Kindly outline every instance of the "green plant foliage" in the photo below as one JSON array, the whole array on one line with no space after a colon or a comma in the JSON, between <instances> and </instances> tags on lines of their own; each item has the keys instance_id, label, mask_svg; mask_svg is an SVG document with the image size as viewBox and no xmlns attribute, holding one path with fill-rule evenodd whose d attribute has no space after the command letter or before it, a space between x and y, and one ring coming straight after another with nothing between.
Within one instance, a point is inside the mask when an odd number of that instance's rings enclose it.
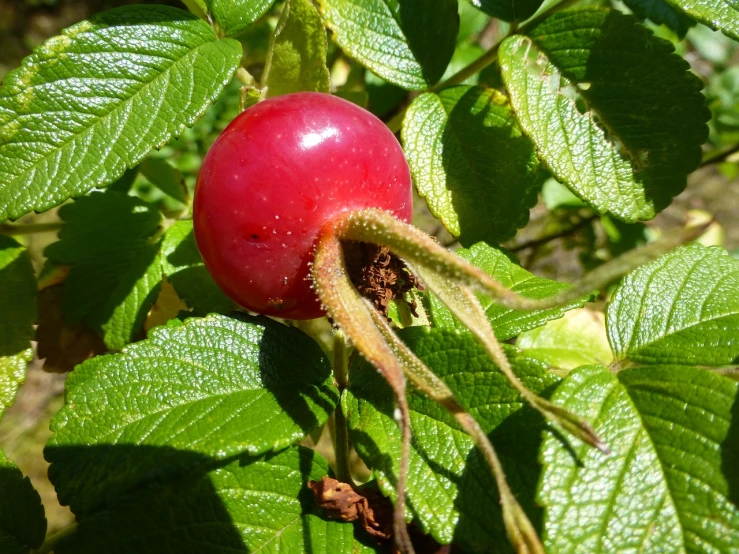
<instances>
[{"instance_id":1,"label":"green plant foliage","mask_svg":"<svg viewBox=\"0 0 739 554\"><path fill-rule=\"evenodd\" d=\"M458 35L458 43L474 40L477 35L482 32L486 25L490 22L490 18L484 13L474 7L470 1L466 0L459 0L458 8L459 10L460 23Z\"/></svg>"},{"instance_id":2,"label":"green plant foliage","mask_svg":"<svg viewBox=\"0 0 739 554\"><path fill-rule=\"evenodd\" d=\"M243 456L208 472L158 485L126 498L117 500L110 508L86 518L82 521L76 534L62 543L59 554L129 554L133 552L144 554L157 554L164 552L219 554L226 552L264 552L306 554L350 553L354 542L352 524L332 521L322 518L307 487L308 480L319 480L330 471L328 465L316 452L303 447L292 447L279 453L253 458Z\"/></svg>"},{"instance_id":3,"label":"green plant foliage","mask_svg":"<svg viewBox=\"0 0 739 554\"><path fill-rule=\"evenodd\" d=\"M546 174L541 169L532 144L521 132L506 98L496 91L478 87L458 86L435 93L427 93L415 98L404 120L402 134L404 146L417 188L429 205L432 212L463 245L468 246L480 241L496 244L511 238L517 229L527 224L530 208L537 202L537 193Z\"/></svg>"},{"instance_id":4,"label":"green plant foliage","mask_svg":"<svg viewBox=\"0 0 739 554\"><path fill-rule=\"evenodd\" d=\"M303 438L308 432L324 423L339 398L330 378L330 365L317 344L299 331L264 318L211 316L201 319L196 318L152 330L147 340L126 347L120 354L97 357L79 366L66 382L66 405L51 422L54 433L44 454L51 463L50 475L62 503L69 504L77 515L91 512L111 494L121 494L152 476L201 466L212 459L221 459L247 452L254 455L283 448Z\"/></svg>"},{"instance_id":5,"label":"green plant foliage","mask_svg":"<svg viewBox=\"0 0 739 554\"><path fill-rule=\"evenodd\" d=\"M545 325L520 334L515 344L526 355L542 361L555 368L567 370L574 369L582 365L599 364L608 365L613 358L607 337L602 313L585 309L568 311L561 319L550 321Z\"/></svg>"},{"instance_id":6,"label":"green plant foliage","mask_svg":"<svg viewBox=\"0 0 739 554\"><path fill-rule=\"evenodd\" d=\"M23 65L6 76L0 91L0 220L18 217L32 210L46 210L72 197L80 196L94 187L110 184L145 156L151 148L161 146L195 121L229 81L241 57L241 44L231 39L218 40L212 28L186 11L162 6L136 6L116 9L101 13L64 31L61 36L49 40L24 61Z\"/></svg>"},{"instance_id":7,"label":"green plant foliage","mask_svg":"<svg viewBox=\"0 0 739 554\"><path fill-rule=\"evenodd\" d=\"M512 290L524 296L541 299L553 296L569 286L564 283L537 277L515 263L502 251L483 243L479 243L468 249L457 250L458 255L484 271ZM584 298L561 307L544 310L530 311L512 310L496 304L488 297L481 296L480 300L499 340L506 340L515 336L524 331L538 327L550 320L560 318L568 310L581 307L588 299ZM463 329L462 323L434 296L429 294L430 313L434 326L449 329Z\"/></svg>"},{"instance_id":8,"label":"green plant foliage","mask_svg":"<svg viewBox=\"0 0 739 554\"><path fill-rule=\"evenodd\" d=\"M607 308L607 328L610 343L617 359L645 363L672 363L717 366L739 362L739 342L736 337L739 326L739 260L727 255L724 249L693 244L675 250L642 267L626 277L615 292Z\"/></svg>"},{"instance_id":9,"label":"green plant foliage","mask_svg":"<svg viewBox=\"0 0 739 554\"><path fill-rule=\"evenodd\" d=\"M8 236L0 235L0 308L0 419L13 402L18 388L25 378L27 364L33 357L31 342L34 336L33 324L36 318L36 282L33 267L24 247Z\"/></svg>"},{"instance_id":10,"label":"green plant foliage","mask_svg":"<svg viewBox=\"0 0 739 554\"><path fill-rule=\"evenodd\" d=\"M407 488L408 508L418 526L443 544L453 541L465 547L465 552L488 552L491 544L503 545L506 541L497 489L490 471L475 448L471 438L463 432L449 413L422 394L414 390L409 394L413 439ZM461 404L471 412L493 441L505 466L509 482L526 508L533 512L533 487L540 473L535 458L543 419L523 402L520 396L493 364L471 334L414 326L398 334L428 366L449 385ZM363 460L373 470L384 493L393 496L401 449L400 432L393 417L394 402L391 390L379 374L362 361L351 368L350 387L342 400L342 407L348 419L351 438ZM517 374L532 391L541 392L555 384L558 379L546 371L546 366L509 348L506 351Z\"/></svg>"},{"instance_id":11,"label":"green plant foliage","mask_svg":"<svg viewBox=\"0 0 739 554\"><path fill-rule=\"evenodd\" d=\"M624 3L638 16L643 19L648 19L657 24L663 24L670 28L681 38L685 37L686 33L695 23L691 18L687 16L681 11L676 9L666 2L668 0L624 0Z\"/></svg>"},{"instance_id":12,"label":"green plant foliage","mask_svg":"<svg viewBox=\"0 0 739 554\"><path fill-rule=\"evenodd\" d=\"M205 267L195 241L192 220L180 220L170 227L165 234L162 243L161 252L162 272L171 283L179 296L193 311L193 315L205 315L211 312L226 313L238 308L217 286Z\"/></svg>"},{"instance_id":13,"label":"green plant foliage","mask_svg":"<svg viewBox=\"0 0 739 554\"><path fill-rule=\"evenodd\" d=\"M16 465L0 451L0 551L4 554L28 554L31 548L38 548L43 543L47 526L41 499L28 478L24 477Z\"/></svg>"},{"instance_id":14,"label":"green plant foliage","mask_svg":"<svg viewBox=\"0 0 739 554\"><path fill-rule=\"evenodd\" d=\"M608 456L570 437L548 436L542 446L543 476L538 497L545 509L544 534L545 545L551 552L611 552L615 549L633 548L641 551L700 552L729 552L739 547L738 511L726 498L730 486L721 471L722 466L736 457L736 446L729 443L730 433L736 436L737 416L731 412L737 393L737 384L699 369L684 367L634 368L617 377L601 366L588 366L573 371L553 395L553 400L587 419L613 452ZM724 450L731 450L730 458L724 457Z\"/></svg>"},{"instance_id":15,"label":"green plant foliage","mask_svg":"<svg viewBox=\"0 0 739 554\"><path fill-rule=\"evenodd\" d=\"M544 0L468 0L475 6L490 16L509 22L521 22L533 15L542 4Z\"/></svg>"},{"instance_id":16,"label":"green plant foliage","mask_svg":"<svg viewBox=\"0 0 739 554\"><path fill-rule=\"evenodd\" d=\"M273 43L262 83L267 86L267 96L275 96L302 91L329 92L330 84L329 72L326 66L326 58L327 46L326 33L319 15L310 0L288 0L284 5L282 14L273 35Z\"/></svg>"},{"instance_id":17,"label":"green plant foliage","mask_svg":"<svg viewBox=\"0 0 739 554\"><path fill-rule=\"evenodd\" d=\"M149 182L174 199L183 204L189 204L189 192L185 184L182 173L164 160L152 157L148 157L138 166L140 172Z\"/></svg>"},{"instance_id":18,"label":"green plant foliage","mask_svg":"<svg viewBox=\"0 0 739 554\"><path fill-rule=\"evenodd\" d=\"M326 26L334 32L334 38L343 50L385 80L409 90L421 90L437 82L443 74L454 50L459 24L459 17L457 13L457 0L368 0L318 0Z\"/></svg>"},{"instance_id":19,"label":"green plant foliage","mask_svg":"<svg viewBox=\"0 0 739 554\"><path fill-rule=\"evenodd\" d=\"M739 9L739 2L736 0L666 0L673 6L698 21L714 29L722 32L735 40L739 41L739 17L736 16Z\"/></svg>"},{"instance_id":20,"label":"green plant foliage","mask_svg":"<svg viewBox=\"0 0 739 554\"><path fill-rule=\"evenodd\" d=\"M211 14L218 28L222 30L227 36L236 36L246 30L249 26L266 13L276 0L196 0L200 5L205 4L209 14Z\"/></svg>"},{"instance_id":21,"label":"green plant foliage","mask_svg":"<svg viewBox=\"0 0 739 554\"><path fill-rule=\"evenodd\" d=\"M737 408L737 383L705 370L691 367L656 366L626 370L618 376L640 414L641 420L660 459L671 495L677 508L686 548L690 552L731 552L739 548L739 510L736 503L739 498L739 414Z\"/></svg>"},{"instance_id":22,"label":"green plant foliage","mask_svg":"<svg viewBox=\"0 0 739 554\"><path fill-rule=\"evenodd\" d=\"M611 10L582 9L556 13L531 30L528 37L519 35L506 39L500 49L501 68L514 110L524 131L533 141L541 158L557 178L600 213L607 212L626 222L650 219L671 202L672 197L684 189L687 174L697 168L701 158L700 146L708 136L706 122L710 116L700 91L703 83L688 71L689 65L674 53L671 43L656 38L633 18Z\"/></svg>"},{"instance_id":23,"label":"green plant foliage","mask_svg":"<svg viewBox=\"0 0 739 554\"><path fill-rule=\"evenodd\" d=\"M397 108L397 106L407 97L407 92L403 89L397 86L387 82L374 74L370 71L365 71L365 87L368 97L368 109L373 113L379 117L385 116Z\"/></svg>"},{"instance_id":24,"label":"green plant foliage","mask_svg":"<svg viewBox=\"0 0 739 554\"><path fill-rule=\"evenodd\" d=\"M66 224L59 235L60 240L46 248L45 254L50 260L71 266L69 275L64 282L63 307L66 316L71 323L83 322L100 333L109 349L119 349L136 338L151 307L155 301L160 287L162 272L159 254L159 242L156 237L161 221L161 215L156 208L136 198L111 190L104 193L94 193L60 209L59 214Z\"/></svg>"}]
</instances>

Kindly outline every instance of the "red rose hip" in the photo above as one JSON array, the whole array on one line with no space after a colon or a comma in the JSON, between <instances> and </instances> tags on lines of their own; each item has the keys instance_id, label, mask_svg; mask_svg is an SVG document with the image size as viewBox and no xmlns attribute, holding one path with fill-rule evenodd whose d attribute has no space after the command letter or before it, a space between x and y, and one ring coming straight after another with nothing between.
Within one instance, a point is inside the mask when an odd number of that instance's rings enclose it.
<instances>
[{"instance_id":1,"label":"red rose hip","mask_svg":"<svg viewBox=\"0 0 739 554\"><path fill-rule=\"evenodd\" d=\"M400 145L388 128L372 114L347 101L327 94L306 92L280 96L259 103L236 117L214 143L206 156L198 179L193 207L195 237L207 269L224 292L243 307L259 313L293 319L308 319L322 316L323 312L310 282L309 271L317 237L324 224L342 213L369 208L384 210L409 223L412 215L411 179L409 169Z\"/></svg>"}]
</instances>

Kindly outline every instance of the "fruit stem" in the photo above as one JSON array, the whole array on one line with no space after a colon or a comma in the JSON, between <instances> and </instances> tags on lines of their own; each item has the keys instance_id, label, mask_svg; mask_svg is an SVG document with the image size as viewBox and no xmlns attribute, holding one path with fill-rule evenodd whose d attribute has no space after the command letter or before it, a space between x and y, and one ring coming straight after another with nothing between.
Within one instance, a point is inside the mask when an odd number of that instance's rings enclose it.
<instances>
[{"instance_id":1,"label":"fruit stem","mask_svg":"<svg viewBox=\"0 0 739 554\"><path fill-rule=\"evenodd\" d=\"M236 71L235 76L244 86L250 87L256 85L256 81L252 75L243 67L239 67Z\"/></svg>"},{"instance_id":2,"label":"fruit stem","mask_svg":"<svg viewBox=\"0 0 739 554\"><path fill-rule=\"evenodd\" d=\"M340 399L334 411L334 439L336 474L337 480L354 485L352 478L349 460L350 445L346 418L343 413L341 399L348 384L348 347L344 330L338 329L334 332L333 349L333 373L335 382L340 394Z\"/></svg>"}]
</instances>

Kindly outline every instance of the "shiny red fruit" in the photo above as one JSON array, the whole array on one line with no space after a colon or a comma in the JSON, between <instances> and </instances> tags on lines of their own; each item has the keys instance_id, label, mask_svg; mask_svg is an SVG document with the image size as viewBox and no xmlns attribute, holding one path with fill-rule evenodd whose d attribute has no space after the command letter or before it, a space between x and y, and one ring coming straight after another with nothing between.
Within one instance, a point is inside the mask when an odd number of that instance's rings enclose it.
<instances>
[{"instance_id":1,"label":"shiny red fruit","mask_svg":"<svg viewBox=\"0 0 739 554\"><path fill-rule=\"evenodd\" d=\"M311 319L324 314L311 286L309 269L319 231L327 221L344 212L372 208L384 210L409 223L412 212L411 181L409 169L398 141L385 125L373 115L348 101L327 94L306 92L276 97L259 103L239 115L216 140L205 158L196 187L194 203L194 227L196 240L207 268L220 287L238 304L255 312L292 319Z\"/></svg>"}]
</instances>

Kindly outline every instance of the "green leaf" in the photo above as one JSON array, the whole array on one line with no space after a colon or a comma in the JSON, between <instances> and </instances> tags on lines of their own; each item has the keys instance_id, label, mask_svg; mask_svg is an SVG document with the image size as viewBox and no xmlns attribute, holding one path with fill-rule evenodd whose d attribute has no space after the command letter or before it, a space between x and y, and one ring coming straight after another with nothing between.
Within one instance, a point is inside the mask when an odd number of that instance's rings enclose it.
<instances>
[{"instance_id":1,"label":"green leaf","mask_svg":"<svg viewBox=\"0 0 739 554\"><path fill-rule=\"evenodd\" d=\"M205 267L195 241L192 220L180 220L170 227L165 234L162 244L161 255L163 272L175 289L178 295L193 311L194 315L205 315L210 312L227 313L237 308L236 304L227 297L215 283Z\"/></svg>"},{"instance_id":2,"label":"green leaf","mask_svg":"<svg viewBox=\"0 0 739 554\"><path fill-rule=\"evenodd\" d=\"M331 380L329 363L317 344L301 332L265 318L212 316L152 329L148 339L128 346L119 354L96 357L79 366L67 379L65 405L50 425L54 433L44 454L51 463L50 476L62 503L70 505L76 514L86 513L98 506L107 495L120 493L157 474L176 471L203 464L210 458L221 459L246 452L255 455L289 446L326 421L339 398ZM144 449L133 446L166 447L187 451L188 456L162 455L157 448Z\"/></svg>"},{"instance_id":3,"label":"green leaf","mask_svg":"<svg viewBox=\"0 0 739 554\"><path fill-rule=\"evenodd\" d=\"M687 174L698 167L701 157L700 145L705 141L710 113L700 92L703 83L689 72L689 65L674 52L672 44L656 37L633 17L605 9L583 9L557 12L532 29L529 37L517 35L505 40L500 49L500 63L512 106L524 131L534 143L541 158L556 178L600 213L608 212L626 222L651 219L685 188Z\"/></svg>"},{"instance_id":4,"label":"green leaf","mask_svg":"<svg viewBox=\"0 0 739 554\"><path fill-rule=\"evenodd\" d=\"M317 0L325 23L334 33L334 38L341 48L383 79L409 90L422 90L435 83L441 78L454 51L459 24L457 9L457 0L391 0Z\"/></svg>"},{"instance_id":5,"label":"green leaf","mask_svg":"<svg viewBox=\"0 0 739 554\"><path fill-rule=\"evenodd\" d=\"M739 471L739 413L737 401L737 383L708 371L692 367L657 366L630 369L619 373L618 377L640 414L641 419L662 464L665 479L678 513L687 552L731 552L739 550Z\"/></svg>"},{"instance_id":6,"label":"green leaf","mask_svg":"<svg viewBox=\"0 0 739 554\"><path fill-rule=\"evenodd\" d=\"M607 327L610 344L617 359L648 363L669 363L717 366L739 362L739 260L729 256L723 248L692 244L677 249L640 268L625 278L615 291L607 308Z\"/></svg>"},{"instance_id":7,"label":"green leaf","mask_svg":"<svg viewBox=\"0 0 739 554\"><path fill-rule=\"evenodd\" d=\"M408 93L403 89L385 81L370 71L365 71L365 88L367 92L369 105L369 109L372 113L381 118L386 116L397 109L400 104L407 97Z\"/></svg>"},{"instance_id":8,"label":"green leaf","mask_svg":"<svg viewBox=\"0 0 739 554\"><path fill-rule=\"evenodd\" d=\"M27 363L34 357L30 342L34 337L33 325L36 320L36 280L33 267L24 247L8 236L0 234L0 309L0 419L4 415L5 411L13 402L19 385L24 381Z\"/></svg>"},{"instance_id":9,"label":"green leaf","mask_svg":"<svg viewBox=\"0 0 739 554\"><path fill-rule=\"evenodd\" d=\"M418 526L443 544L453 541L468 552L489 552L490 544L503 545L507 543L500 510L500 499L490 470L474 446L471 438L462 431L453 417L437 404L413 389L409 396L413 437L407 487L408 508ZM519 500L530 512L535 511L533 503L534 488L539 472L536 456L543 420L533 409L524 406L524 401L492 363L471 334L419 327L400 330L399 335L430 368L448 384L461 404L472 414L491 438L505 466L507 477ZM342 399L342 407L348 419L351 440L362 458L375 473L383 493L393 497L399 465L401 435L393 416L395 404L391 389L378 373L364 361L351 367L349 388ZM506 347L515 372L532 391L540 393L557 382L557 378L547 372L543 364L517 354L513 348Z\"/></svg>"},{"instance_id":10,"label":"green leaf","mask_svg":"<svg viewBox=\"0 0 739 554\"><path fill-rule=\"evenodd\" d=\"M24 477L16 465L0 451L0 551L4 554L27 554L31 548L38 548L43 543L46 532L47 523L40 497L28 478Z\"/></svg>"},{"instance_id":11,"label":"green leaf","mask_svg":"<svg viewBox=\"0 0 739 554\"><path fill-rule=\"evenodd\" d=\"M24 61L22 66L7 75L0 90L0 220L18 217L32 210L42 211L114 181L146 155L152 147L159 147L194 123L229 81L241 58L241 45L233 39L218 40L211 26L186 11L163 6L129 6L101 13L64 31L62 35L49 40Z\"/></svg>"},{"instance_id":12,"label":"green leaf","mask_svg":"<svg viewBox=\"0 0 739 554\"><path fill-rule=\"evenodd\" d=\"M479 35L490 22L490 18L478 9L474 8L472 3L465 0L460 0L458 5L460 21L458 36L458 44L466 41L475 42Z\"/></svg>"},{"instance_id":13,"label":"green leaf","mask_svg":"<svg viewBox=\"0 0 739 554\"><path fill-rule=\"evenodd\" d=\"M533 15L543 3L543 0L470 0L471 3L490 16L510 22L521 22Z\"/></svg>"},{"instance_id":14,"label":"green leaf","mask_svg":"<svg viewBox=\"0 0 739 554\"><path fill-rule=\"evenodd\" d=\"M499 243L512 237L517 229L527 224L530 208L537 202L537 193L543 181L544 173L540 168L533 146L520 130L506 98L496 91L479 87L458 86L435 93L422 94L413 101L403 122L402 138L415 183L434 215L440 219L449 232L467 247L479 241Z\"/></svg>"},{"instance_id":15,"label":"green leaf","mask_svg":"<svg viewBox=\"0 0 739 554\"><path fill-rule=\"evenodd\" d=\"M680 38L684 38L688 31L695 23L691 18L686 16L683 12L674 8L664 0L624 0L625 5L642 19L649 19L656 24L663 24L674 31Z\"/></svg>"},{"instance_id":16,"label":"green leaf","mask_svg":"<svg viewBox=\"0 0 739 554\"><path fill-rule=\"evenodd\" d=\"M189 193L184 181L184 178L181 172L162 159L147 157L139 166L139 170L144 177L152 184L171 197L183 204L189 204Z\"/></svg>"},{"instance_id":17,"label":"green leaf","mask_svg":"<svg viewBox=\"0 0 739 554\"><path fill-rule=\"evenodd\" d=\"M207 19L208 7L205 0L182 0L182 3L195 15L203 19Z\"/></svg>"},{"instance_id":18,"label":"green leaf","mask_svg":"<svg viewBox=\"0 0 739 554\"><path fill-rule=\"evenodd\" d=\"M700 370L692 368L636 368L622 374L623 383L605 367L591 366L574 370L555 392L552 400L587 419L613 452L608 456L571 437L548 436L542 446L543 476L538 497L545 509L544 540L547 551L602 553L628 549L645 552L730 552L739 546L739 528L736 508L724 498L728 487L724 474L736 461L736 446L730 443L729 432L736 434L737 416L731 413L736 394L736 384L717 376L699 376ZM726 451L733 448L733 456L726 458Z\"/></svg>"},{"instance_id":19,"label":"green leaf","mask_svg":"<svg viewBox=\"0 0 739 554\"><path fill-rule=\"evenodd\" d=\"M516 341L516 346L527 355L557 368L569 370L583 365L598 364L608 365L613 358L606 334L603 313L585 309L578 309L567 312L561 319L551 321L541 327L522 333Z\"/></svg>"},{"instance_id":20,"label":"green leaf","mask_svg":"<svg viewBox=\"0 0 739 554\"><path fill-rule=\"evenodd\" d=\"M326 34L320 16L310 0L288 0L285 4L273 36L273 41L262 83L267 86L267 95L271 97L301 91L312 91L328 93L330 88L330 76L326 63L327 43Z\"/></svg>"},{"instance_id":21,"label":"green leaf","mask_svg":"<svg viewBox=\"0 0 739 554\"><path fill-rule=\"evenodd\" d=\"M553 434L546 437L542 445L541 456L544 468L539 493L539 501L545 507L544 542L546 550L554 552L574 552L603 553L625 548L646 552L656 551L683 552L679 520L655 450L624 387L620 385L617 378L604 367L590 366L572 371L552 396L552 400L586 419L613 453L608 456L570 436L563 438Z\"/></svg>"},{"instance_id":22,"label":"green leaf","mask_svg":"<svg viewBox=\"0 0 739 554\"><path fill-rule=\"evenodd\" d=\"M222 30L226 36L235 36L243 32L269 10L276 0L200 0L208 6L208 11L212 16L218 28Z\"/></svg>"},{"instance_id":23,"label":"green leaf","mask_svg":"<svg viewBox=\"0 0 739 554\"><path fill-rule=\"evenodd\" d=\"M159 244L154 241L161 222L161 215L155 207L137 198L113 191L93 193L61 208L59 214L66 224L59 234L59 241L48 246L45 251L46 256L53 261L71 266L69 276L64 280L63 309L66 317L72 323L83 322L102 335L107 346L112 349L119 349L136 338L151 307L155 302L161 282L162 271L159 256Z\"/></svg>"},{"instance_id":24,"label":"green leaf","mask_svg":"<svg viewBox=\"0 0 739 554\"><path fill-rule=\"evenodd\" d=\"M158 554L165 552L216 554L227 552L260 552L300 554L336 554L352 552L353 524L323 519L307 486L308 480L319 480L329 472L328 463L315 452L305 447L293 447L279 453L256 458L243 457L203 474L153 487L117 502L108 509L83 520L74 536L62 543L59 554L98 554L102 552L113 554Z\"/></svg>"},{"instance_id":25,"label":"green leaf","mask_svg":"<svg viewBox=\"0 0 739 554\"><path fill-rule=\"evenodd\" d=\"M468 249L457 250L458 255L484 271L499 281L506 287L524 296L539 299L548 298L567 288L567 284L537 277L515 263L502 251L483 243L479 243ZM524 331L538 327L550 320L560 318L569 310L580 307L586 302L585 298L560 307L545 310L529 311L512 310L496 304L488 297L481 296L480 300L499 340L503 341L516 336ZM434 326L449 329L464 329L463 325L453 315L435 296L429 295L431 316Z\"/></svg>"},{"instance_id":26,"label":"green leaf","mask_svg":"<svg viewBox=\"0 0 739 554\"><path fill-rule=\"evenodd\" d=\"M674 7L700 22L715 30L721 31L728 36L739 42L739 18L737 14L739 11L739 1L735 0L666 0Z\"/></svg>"}]
</instances>

